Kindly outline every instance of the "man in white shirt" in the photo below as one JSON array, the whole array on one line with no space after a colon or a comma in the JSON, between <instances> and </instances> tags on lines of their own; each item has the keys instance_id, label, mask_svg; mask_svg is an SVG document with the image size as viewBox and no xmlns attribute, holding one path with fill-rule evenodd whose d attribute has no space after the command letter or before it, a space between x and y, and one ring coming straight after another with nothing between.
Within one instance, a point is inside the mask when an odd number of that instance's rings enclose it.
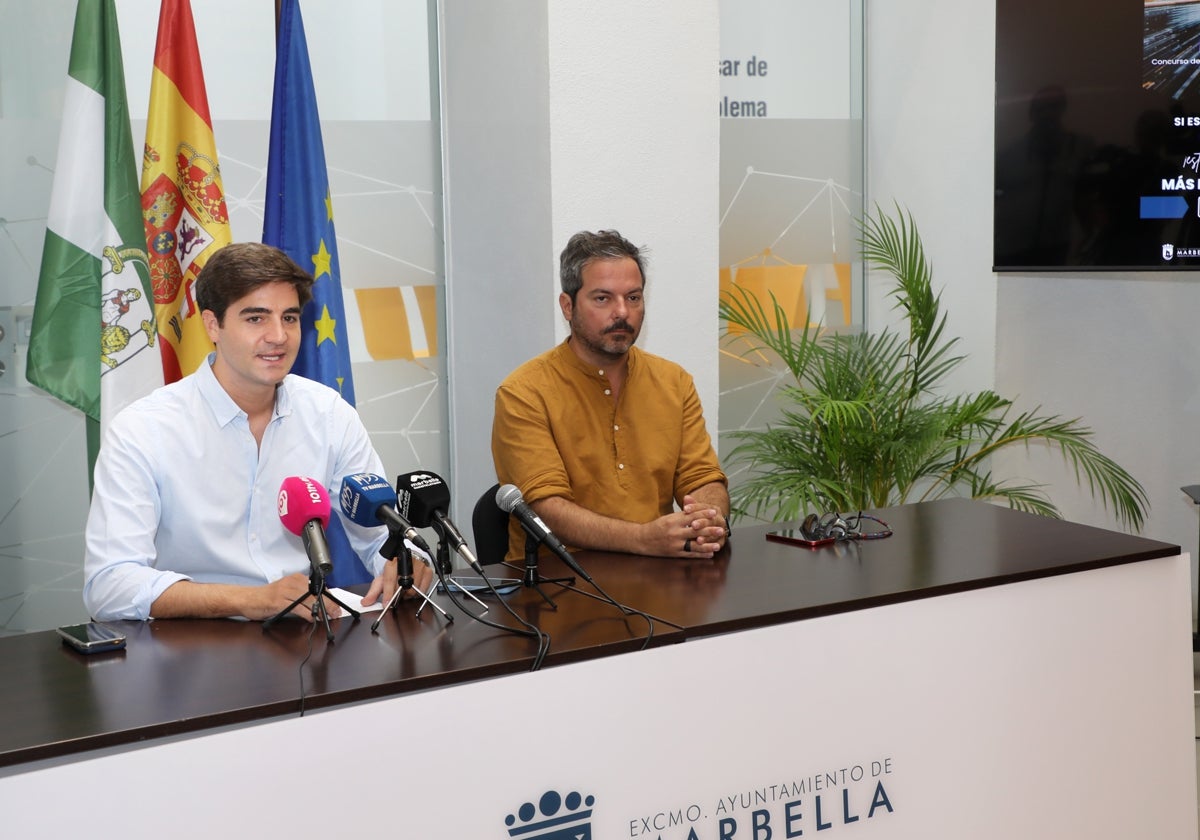
<instances>
[{"instance_id":1,"label":"man in white shirt","mask_svg":"<svg viewBox=\"0 0 1200 840\"><path fill-rule=\"evenodd\" d=\"M251 242L222 247L206 264L197 281L197 299L205 328L216 349L192 375L158 390L123 410L107 428L96 465L93 497L86 532L84 602L95 619L240 616L261 620L275 615L309 590L309 563L300 537L287 531L278 518L277 497L282 481L291 475L318 479L336 500L343 476L384 471L356 411L332 388L289 373L299 349L301 309L311 297L312 278L278 249ZM390 599L397 585L396 563L377 554L387 535L386 529L367 529L343 519L350 545L375 576L363 604ZM415 563L415 585L426 590L433 574L425 565ZM294 614L313 621L311 597L295 607ZM335 603L325 603L331 616L341 613Z\"/></svg>"}]
</instances>

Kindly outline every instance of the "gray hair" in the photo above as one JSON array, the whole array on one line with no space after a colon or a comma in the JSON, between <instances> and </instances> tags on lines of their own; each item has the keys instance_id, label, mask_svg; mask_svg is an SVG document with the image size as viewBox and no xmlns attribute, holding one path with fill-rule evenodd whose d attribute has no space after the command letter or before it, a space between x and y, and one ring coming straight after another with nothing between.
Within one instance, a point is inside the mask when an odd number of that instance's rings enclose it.
<instances>
[{"instance_id":1,"label":"gray hair","mask_svg":"<svg viewBox=\"0 0 1200 840\"><path fill-rule=\"evenodd\" d=\"M582 231L572 236L560 256L560 279L562 291L574 302L577 294L583 283L582 273L587 264L595 260L620 259L625 258L634 259L645 286L646 277L643 250L634 245L614 230L603 230L598 232Z\"/></svg>"}]
</instances>

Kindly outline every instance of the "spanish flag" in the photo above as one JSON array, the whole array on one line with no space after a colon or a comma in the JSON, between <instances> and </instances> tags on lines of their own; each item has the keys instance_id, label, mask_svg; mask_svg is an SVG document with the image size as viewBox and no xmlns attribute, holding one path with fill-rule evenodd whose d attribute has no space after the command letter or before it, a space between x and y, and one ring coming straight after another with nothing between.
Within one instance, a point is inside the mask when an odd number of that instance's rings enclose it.
<instances>
[{"instance_id":1,"label":"spanish flag","mask_svg":"<svg viewBox=\"0 0 1200 840\"><path fill-rule=\"evenodd\" d=\"M170 383L195 370L212 347L201 322L194 295L194 281L209 256L232 239L189 0L162 0L151 86L141 181L141 200L165 380Z\"/></svg>"}]
</instances>

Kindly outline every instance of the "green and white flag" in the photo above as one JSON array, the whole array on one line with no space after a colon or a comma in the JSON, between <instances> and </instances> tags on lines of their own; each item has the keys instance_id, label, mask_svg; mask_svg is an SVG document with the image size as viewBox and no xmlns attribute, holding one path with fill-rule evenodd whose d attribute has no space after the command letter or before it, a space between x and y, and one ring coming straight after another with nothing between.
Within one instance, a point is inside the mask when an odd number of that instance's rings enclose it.
<instances>
[{"instance_id":1,"label":"green and white flag","mask_svg":"<svg viewBox=\"0 0 1200 840\"><path fill-rule=\"evenodd\" d=\"M30 382L83 412L87 416L89 477L98 451L102 424L123 407L163 383L161 355L155 345L156 331L134 148L127 105L120 44L114 0L79 0L72 42L60 139L28 352L27 377Z\"/></svg>"}]
</instances>

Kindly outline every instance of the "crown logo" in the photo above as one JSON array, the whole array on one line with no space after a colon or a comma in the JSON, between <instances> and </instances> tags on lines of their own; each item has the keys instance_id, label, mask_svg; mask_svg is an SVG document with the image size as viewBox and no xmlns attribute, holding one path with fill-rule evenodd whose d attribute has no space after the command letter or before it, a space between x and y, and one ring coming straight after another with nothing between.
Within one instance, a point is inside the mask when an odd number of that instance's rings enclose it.
<instances>
[{"instance_id":1,"label":"crown logo","mask_svg":"<svg viewBox=\"0 0 1200 840\"><path fill-rule=\"evenodd\" d=\"M594 797L590 795L585 797L577 792L570 792L564 797L556 790L547 790L540 798L536 806L529 802L523 803L515 814L510 814L504 819L510 837L534 840L592 840L591 819Z\"/></svg>"}]
</instances>

